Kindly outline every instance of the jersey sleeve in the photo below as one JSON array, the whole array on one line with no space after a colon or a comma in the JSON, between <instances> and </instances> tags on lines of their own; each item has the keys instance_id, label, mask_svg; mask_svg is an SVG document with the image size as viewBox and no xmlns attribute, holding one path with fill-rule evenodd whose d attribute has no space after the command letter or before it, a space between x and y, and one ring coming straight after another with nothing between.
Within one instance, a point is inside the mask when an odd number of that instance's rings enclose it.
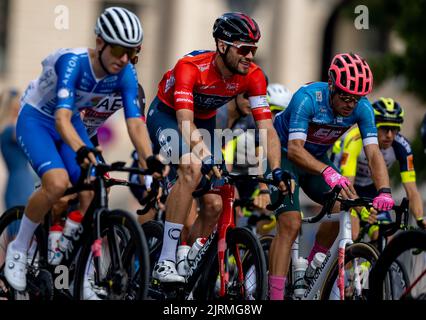
<instances>
[{"instance_id":1,"label":"jersey sleeve","mask_svg":"<svg viewBox=\"0 0 426 320\"><path fill-rule=\"evenodd\" d=\"M358 157L360 156L363 146L363 144L360 133L358 127L350 131L345 137L343 144L342 156L340 164L341 174L346 177L355 177L357 168Z\"/></svg>"},{"instance_id":2,"label":"jersey sleeve","mask_svg":"<svg viewBox=\"0 0 426 320\"><path fill-rule=\"evenodd\" d=\"M141 118L146 124L146 109L146 98L144 90L141 84L138 84L138 99L140 108Z\"/></svg>"},{"instance_id":3,"label":"jersey sleeve","mask_svg":"<svg viewBox=\"0 0 426 320\"><path fill-rule=\"evenodd\" d=\"M65 108L70 110L74 112L76 108L75 103L75 89L81 66L78 56L72 53L68 53L63 55L56 61L55 66L55 71L57 75L56 98L57 98L56 109Z\"/></svg>"},{"instance_id":4,"label":"jersey sleeve","mask_svg":"<svg viewBox=\"0 0 426 320\"><path fill-rule=\"evenodd\" d=\"M133 65L128 64L121 80L121 91L123 102L124 112L126 119L131 118L138 118L142 116L139 103L138 96L138 83L137 74L135 69Z\"/></svg>"},{"instance_id":5,"label":"jersey sleeve","mask_svg":"<svg viewBox=\"0 0 426 320\"><path fill-rule=\"evenodd\" d=\"M174 101L174 106L175 110L185 109L194 110L193 89L195 84L198 77L199 70L196 66L190 63L181 60L176 64L174 71L175 82Z\"/></svg>"},{"instance_id":6,"label":"jersey sleeve","mask_svg":"<svg viewBox=\"0 0 426 320\"><path fill-rule=\"evenodd\" d=\"M266 90L266 80L264 75L261 69L258 68L252 72L248 80L248 92L249 100L253 117L257 121L269 119L272 119L271 112L267 101Z\"/></svg>"},{"instance_id":7,"label":"jersey sleeve","mask_svg":"<svg viewBox=\"0 0 426 320\"><path fill-rule=\"evenodd\" d=\"M357 107L358 121L358 126L361 133L363 145L366 146L370 144L378 144L377 135L377 129L375 123L373 108L370 103L366 98L362 98L359 102Z\"/></svg>"},{"instance_id":8,"label":"jersey sleeve","mask_svg":"<svg viewBox=\"0 0 426 320\"><path fill-rule=\"evenodd\" d=\"M403 183L412 182L416 182L416 177L414 165L414 160L411 146L407 139L401 135L397 135L392 145L395 153L395 156L399 163L401 179Z\"/></svg>"},{"instance_id":9,"label":"jersey sleeve","mask_svg":"<svg viewBox=\"0 0 426 320\"><path fill-rule=\"evenodd\" d=\"M303 91L298 91L294 96L291 101L288 107L292 110L289 123L289 136L288 140L302 140L306 141L309 123L314 113L314 107L312 97L308 94Z\"/></svg>"}]
</instances>

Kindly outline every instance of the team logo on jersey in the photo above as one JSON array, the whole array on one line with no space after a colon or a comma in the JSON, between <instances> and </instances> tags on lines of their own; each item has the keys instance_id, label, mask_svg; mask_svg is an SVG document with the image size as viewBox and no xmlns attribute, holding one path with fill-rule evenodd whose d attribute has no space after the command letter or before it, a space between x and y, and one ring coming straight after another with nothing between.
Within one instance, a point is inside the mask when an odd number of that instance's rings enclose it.
<instances>
[{"instance_id":1,"label":"team logo on jersey","mask_svg":"<svg viewBox=\"0 0 426 320\"><path fill-rule=\"evenodd\" d=\"M408 156L407 157L407 170L409 171L413 171L414 169L414 165L413 156L412 154Z\"/></svg>"},{"instance_id":2,"label":"team logo on jersey","mask_svg":"<svg viewBox=\"0 0 426 320\"><path fill-rule=\"evenodd\" d=\"M227 83L226 85L226 89L229 91L236 91L238 87L238 84L236 83Z\"/></svg>"},{"instance_id":3,"label":"team logo on jersey","mask_svg":"<svg viewBox=\"0 0 426 320\"><path fill-rule=\"evenodd\" d=\"M64 99L68 98L70 96L70 92L69 89L65 88L63 88L59 90L57 94L59 98Z\"/></svg>"},{"instance_id":4,"label":"team logo on jersey","mask_svg":"<svg viewBox=\"0 0 426 320\"><path fill-rule=\"evenodd\" d=\"M346 165L349 155L348 153L344 152L342 155L341 162L341 166L342 166Z\"/></svg>"},{"instance_id":5,"label":"team logo on jersey","mask_svg":"<svg viewBox=\"0 0 426 320\"><path fill-rule=\"evenodd\" d=\"M175 83L175 78L172 74L169 79L167 79L165 86L165 94Z\"/></svg>"},{"instance_id":6,"label":"team logo on jersey","mask_svg":"<svg viewBox=\"0 0 426 320\"><path fill-rule=\"evenodd\" d=\"M107 83L116 81L118 78L118 76L116 75L112 75L114 76L106 77L108 78L104 79L104 83Z\"/></svg>"},{"instance_id":7,"label":"team logo on jersey","mask_svg":"<svg viewBox=\"0 0 426 320\"><path fill-rule=\"evenodd\" d=\"M209 69L210 65L210 63L206 63L208 64L202 64L198 66L198 67L200 71L200 72L204 72L204 71Z\"/></svg>"},{"instance_id":8,"label":"team logo on jersey","mask_svg":"<svg viewBox=\"0 0 426 320\"><path fill-rule=\"evenodd\" d=\"M322 92L320 91L316 91L316 101L318 102L322 102L323 98L322 97Z\"/></svg>"}]
</instances>

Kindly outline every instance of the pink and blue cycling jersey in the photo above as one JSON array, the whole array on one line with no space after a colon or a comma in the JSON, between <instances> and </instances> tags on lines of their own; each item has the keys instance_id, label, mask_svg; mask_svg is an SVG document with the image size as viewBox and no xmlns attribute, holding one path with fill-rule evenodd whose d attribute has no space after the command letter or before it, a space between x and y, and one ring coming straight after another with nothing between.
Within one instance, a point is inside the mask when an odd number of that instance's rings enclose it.
<instances>
[{"instance_id":1,"label":"pink and blue cycling jersey","mask_svg":"<svg viewBox=\"0 0 426 320\"><path fill-rule=\"evenodd\" d=\"M327 82L315 82L303 86L295 93L288 107L277 115L274 120L274 126L280 138L282 149L287 152L288 141L300 139L305 141L305 149L317 158L324 155L337 139L353 125L358 123L362 137L364 146L371 144L377 144L377 130L375 124L373 108L366 97L362 97L357 104L352 114L347 117L336 115L330 105L330 93Z\"/></svg>"}]
</instances>

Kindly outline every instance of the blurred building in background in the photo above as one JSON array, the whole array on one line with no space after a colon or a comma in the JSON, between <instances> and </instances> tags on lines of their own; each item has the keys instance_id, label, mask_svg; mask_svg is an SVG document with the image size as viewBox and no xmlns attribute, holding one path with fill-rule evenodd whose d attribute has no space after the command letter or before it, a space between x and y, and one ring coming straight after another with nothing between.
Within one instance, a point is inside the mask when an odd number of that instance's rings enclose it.
<instances>
[{"instance_id":1,"label":"blurred building in background","mask_svg":"<svg viewBox=\"0 0 426 320\"><path fill-rule=\"evenodd\" d=\"M335 0L128 0L120 1L86 0L0 0L0 91L12 85L24 91L29 81L40 75L42 58L61 47L94 47L95 41L94 28L97 17L105 7L116 5L127 7L140 17L144 31L142 50L137 68L140 83L144 86L148 105L155 96L157 85L162 76L181 56L195 49L216 49L212 34L212 26L217 17L226 11L242 11L254 17L261 29L262 36L255 62L263 68L271 82L281 82L294 91L306 82L323 80L332 57L336 52L354 51L368 59L389 50L404 50L404 44L390 31L386 37L371 27L367 29L356 29L355 20L359 15L351 5L351 1ZM424 112L420 107L420 102L413 96L402 91L402 80L394 79L375 89L369 98L373 100L381 96L392 96L404 106L407 115L402 134L413 138L414 131ZM129 162L132 148L128 137L122 111L108 121L113 131L110 143L104 147L105 158L109 161L121 160ZM116 189L111 194L111 206L132 209L136 204L125 189ZM4 165L0 158L0 193L3 192L5 177ZM349 8L352 15L342 13L343 7ZM0 202L0 212L4 204Z\"/></svg>"}]
</instances>

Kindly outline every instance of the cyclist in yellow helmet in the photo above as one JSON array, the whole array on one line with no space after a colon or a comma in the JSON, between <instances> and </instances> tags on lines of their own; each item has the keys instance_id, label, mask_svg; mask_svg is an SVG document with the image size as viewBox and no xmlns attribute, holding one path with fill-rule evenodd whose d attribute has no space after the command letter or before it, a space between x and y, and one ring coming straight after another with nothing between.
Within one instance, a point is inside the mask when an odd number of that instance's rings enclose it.
<instances>
[{"instance_id":1,"label":"cyclist in yellow helmet","mask_svg":"<svg viewBox=\"0 0 426 320\"><path fill-rule=\"evenodd\" d=\"M401 180L410 204L410 210L420 227L425 228L426 222L423 217L423 208L422 199L416 185L416 176L414 166L414 160L411 146L408 141L400 132L404 118L404 111L400 104L391 98L382 98L372 103L378 134L379 146L385 160L387 167L390 168L395 161L398 161L400 169ZM362 140L358 127L355 127L348 132L340 143L340 152L336 157L335 163L340 167L342 175L348 178L353 184L359 196L372 197L376 196L376 190L373 183L372 176L362 145ZM356 213L354 218L357 223L353 223L354 235L356 238L359 226L359 221ZM377 236L377 227L370 229L369 234L373 241ZM390 220L389 212L380 213L378 218ZM364 221L369 214L366 209L362 209L360 216ZM338 146L336 143L334 151L338 150Z\"/></svg>"}]
</instances>

